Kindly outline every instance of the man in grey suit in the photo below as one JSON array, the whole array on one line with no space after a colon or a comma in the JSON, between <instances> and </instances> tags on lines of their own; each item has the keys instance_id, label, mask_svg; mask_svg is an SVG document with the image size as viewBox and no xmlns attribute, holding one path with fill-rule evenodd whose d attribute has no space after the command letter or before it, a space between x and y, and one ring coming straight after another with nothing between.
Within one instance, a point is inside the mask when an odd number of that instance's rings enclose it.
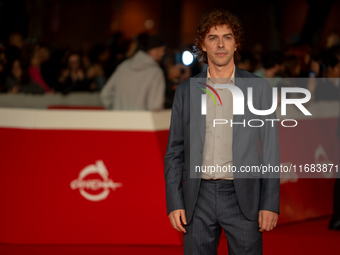
<instances>
[{"instance_id":1,"label":"man in grey suit","mask_svg":"<svg viewBox=\"0 0 340 255\"><path fill-rule=\"evenodd\" d=\"M171 123L165 160L165 173L167 212L171 224L176 230L183 232L184 254L216 254L222 229L224 229L228 242L229 254L262 254L262 232L271 230L276 226L279 212L279 194L280 190L279 173L244 173L245 167L256 166L265 166L280 167L280 156L277 121L268 121L268 119L277 120L275 112L267 115L258 116L250 112L244 100L244 115L233 115L233 97L229 89L219 90L217 84L226 83L236 86L247 96L247 87L252 87L252 103L255 109L262 110L270 109L272 105L272 93L270 85L264 80L235 66L234 60L239 57L238 51L242 44L243 31L239 19L228 11L214 10L203 17L196 31L195 47L198 58L209 64L208 70L182 83L177 87L172 110ZM213 165L236 170L237 171L202 171ZM244 124L252 119L257 119L265 123L260 127L252 127ZM229 119L233 125L212 125L214 119ZM206 108L204 113L201 103L202 95L206 95ZM212 99L213 94L207 90L217 90L219 96ZM198 84L204 84L204 88L199 89ZM201 171L197 171L197 166L201 166Z\"/></svg>"}]
</instances>

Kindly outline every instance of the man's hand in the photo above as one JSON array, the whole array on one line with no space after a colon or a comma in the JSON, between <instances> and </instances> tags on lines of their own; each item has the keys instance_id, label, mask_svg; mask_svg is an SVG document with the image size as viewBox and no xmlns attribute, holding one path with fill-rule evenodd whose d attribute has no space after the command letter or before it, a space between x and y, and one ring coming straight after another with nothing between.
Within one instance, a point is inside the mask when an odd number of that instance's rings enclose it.
<instances>
[{"instance_id":1,"label":"man's hand","mask_svg":"<svg viewBox=\"0 0 340 255\"><path fill-rule=\"evenodd\" d=\"M276 225L278 220L278 213L270 211L264 210L260 210L259 213L259 220L258 218L259 224L259 231L261 232L273 230L272 229L277 226Z\"/></svg>"},{"instance_id":2,"label":"man's hand","mask_svg":"<svg viewBox=\"0 0 340 255\"><path fill-rule=\"evenodd\" d=\"M171 212L170 212L168 216L171 224L173 228L181 232L186 233L186 231L182 225L182 221L185 226L187 223L185 215L185 210L181 209L177 209L179 210L175 210Z\"/></svg>"}]
</instances>

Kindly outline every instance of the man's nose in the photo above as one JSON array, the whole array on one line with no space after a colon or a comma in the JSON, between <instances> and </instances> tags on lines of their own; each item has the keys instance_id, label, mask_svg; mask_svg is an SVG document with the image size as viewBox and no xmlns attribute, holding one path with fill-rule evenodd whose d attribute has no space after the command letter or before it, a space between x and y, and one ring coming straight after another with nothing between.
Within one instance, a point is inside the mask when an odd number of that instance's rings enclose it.
<instances>
[{"instance_id":1,"label":"man's nose","mask_svg":"<svg viewBox=\"0 0 340 255\"><path fill-rule=\"evenodd\" d=\"M223 40L219 40L218 48L219 46L219 48L223 48L224 46Z\"/></svg>"}]
</instances>

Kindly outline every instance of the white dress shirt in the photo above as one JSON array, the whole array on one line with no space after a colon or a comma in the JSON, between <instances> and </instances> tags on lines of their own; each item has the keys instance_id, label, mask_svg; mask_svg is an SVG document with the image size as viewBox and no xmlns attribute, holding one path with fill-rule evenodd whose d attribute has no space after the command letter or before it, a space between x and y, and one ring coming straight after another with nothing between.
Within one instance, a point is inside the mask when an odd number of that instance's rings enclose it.
<instances>
[{"instance_id":1,"label":"white dress shirt","mask_svg":"<svg viewBox=\"0 0 340 255\"><path fill-rule=\"evenodd\" d=\"M232 152L233 130L229 121L233 119L233 99L232 94L229 89L225 89L217 88L216 90L220 97L222 102L222 107L215 93L212 93L217 104L216 106L211 96L207 95L206 129L205 138L204 149L203 153L202 176L203 179L233 179L233 173L228 171L227 172L228 166L232 167ZM213 87L217 84L228 84L235 85L235 67L231 78L211 78L208 66L207 71L207 84ZM220 124L213 126L213 119L224 119L228 120L228 124ZM215 172L210 172L209 166L215 166ZM217 165L220 166L221 171L217 169ZM225 167L223 172L223 166Z\"/></svg>"}]
</instances>

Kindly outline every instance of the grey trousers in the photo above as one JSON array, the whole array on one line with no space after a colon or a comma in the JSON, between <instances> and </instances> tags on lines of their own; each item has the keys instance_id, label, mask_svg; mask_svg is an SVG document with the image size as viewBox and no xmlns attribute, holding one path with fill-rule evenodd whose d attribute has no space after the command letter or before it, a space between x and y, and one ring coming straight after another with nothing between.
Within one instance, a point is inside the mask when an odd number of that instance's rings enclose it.
<instances>
[{"instance_id":1,"label":"grey trousers","mask_svg":"<svg viewBox=\"0 0 340 255\"><path fill-rule=\"evenodd\" d=\"M184 225L187 232L183 234L184 248L184 255L212 255L217 254L217 248L219 244L219 239L223 228L225 232L228 244L228 249L229 255L257 255L262 254L263 243L262 238L262 234L259 230L258 220L250 221L244 216L239 206L234 186L233 180L216 180L208 181L202 179L197 202L194 212L192 221L188 225Z\"/></svg>"}]
</instances>

